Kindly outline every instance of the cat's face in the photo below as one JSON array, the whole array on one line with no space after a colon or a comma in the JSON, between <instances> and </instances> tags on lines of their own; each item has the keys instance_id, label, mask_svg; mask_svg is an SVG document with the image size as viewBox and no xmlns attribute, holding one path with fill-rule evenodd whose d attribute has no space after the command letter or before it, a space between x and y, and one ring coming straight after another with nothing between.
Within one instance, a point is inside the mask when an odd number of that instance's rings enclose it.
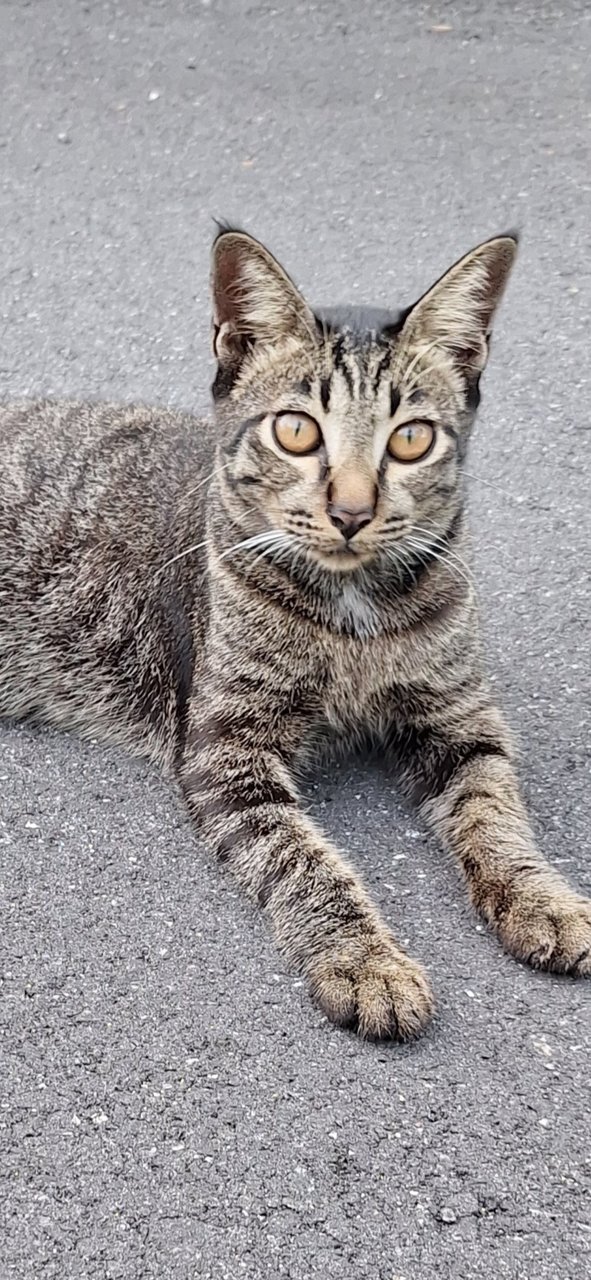
<instances>
[{"instance_id":1,"label":"cat's face","mask_svg":"<svg viewBox=\"0 0 591 1280\"><path fill-rule=\"evenodd\" d=\"M375 311L313 312L268 251L243 232L223 231L215 242L213 260L214 346L219 365L213 392L220 431L220 489L226 511L243 549L285 564L303 559L337 572L354 570L378 560L409 569L439 552L460 506L461 465L478 399L478 380L485 363L492 318L515 256L516 240L510 235L486 242L453 267L416 305L401 316Z\"/></svg>"}]
</instances>

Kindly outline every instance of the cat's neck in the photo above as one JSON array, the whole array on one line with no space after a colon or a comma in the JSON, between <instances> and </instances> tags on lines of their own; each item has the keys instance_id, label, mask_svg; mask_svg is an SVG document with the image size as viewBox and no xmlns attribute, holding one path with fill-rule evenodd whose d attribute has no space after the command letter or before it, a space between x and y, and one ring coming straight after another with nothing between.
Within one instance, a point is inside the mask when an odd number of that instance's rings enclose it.
<instances>
[{"instance_id":1,"label":"cat's neck","mask_svg":"<svg viewBox=\"0 0 591 1280\"><path fill-rule=\"evenodd\" d=\"M452 562L438 555L399 567L384 556L350 571L333 572L301 554L291 558L271 553L257 556L256 552L233 549L236 539L228 529L214 520L211 527L214 559L227 580L233 581L237 594L245 590L266 600L270 606L285 609L330 632L368 642L382 634L399 634L421 625L428 626L465 602L470 592L470 579L459 577ZM454 549L461 542L459 521L453 536Z\"/></svg>"}]
</instances>

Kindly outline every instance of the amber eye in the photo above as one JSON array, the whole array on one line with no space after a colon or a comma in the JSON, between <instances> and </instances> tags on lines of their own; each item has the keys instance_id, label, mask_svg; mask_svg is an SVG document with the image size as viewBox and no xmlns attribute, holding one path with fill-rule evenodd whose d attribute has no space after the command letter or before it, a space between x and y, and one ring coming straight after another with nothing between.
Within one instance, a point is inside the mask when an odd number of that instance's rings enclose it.
<instances>
[{"instance_id":1,"label":"amber eye","mask_svg":"<svg viewBox=\"0 0 591 1280\"><path fill-rule=\"evenodd\" d=\"M313 452L319 447L322 438L319 426L314 419L305 413L293 412L282 412L274 419L273 430L276 441L283 449L292 454L303 455Z\"/></svg>"},{"instance_id":2,"label":"amber eye","mask_svg":"<svg viewBox=\"0 0 591 1280\"><path fill-rule=\"evenodd\" d=\"M421 421L411 421L403 424L391 433L388 442L387 449L391 456L400 462L414 462L424 457L432 447L435 437L435 432L433 427L430 423Z\"/></svg>"}]
</instances>

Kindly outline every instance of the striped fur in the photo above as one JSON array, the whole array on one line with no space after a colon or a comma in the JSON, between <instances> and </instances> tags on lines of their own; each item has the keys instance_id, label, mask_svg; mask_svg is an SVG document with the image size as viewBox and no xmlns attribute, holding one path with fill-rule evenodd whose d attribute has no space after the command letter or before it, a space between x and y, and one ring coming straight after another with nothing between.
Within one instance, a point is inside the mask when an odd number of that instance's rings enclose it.
<instances>
[{"instance_id":1,"label":"striped fur","mask_svg":"<svg viewBox=\"0 0 591 1280\"><path fill-rule=\"evenodd\" d=\"M118 743L159 763L178 782L199 832L267 916L283 954L304 974L314 997L331 1020L370 1036L412 1038L426 1026L434 1006L426 974L396 943L354 872L299 806L297 780L328 733L339 745L380 744L405 788L458 862L474 904L510 952L536 966L579 975L591 972L591 909L538 854L518 792L511 740L483 673L463 505L462 472L493 315L515 255L515 239L503 236L474 250L408 312L313 312L268 251L250 237L227 229L217 239L213 254L214 347L218 362L211 424L159 409L45 402L6 405L0 413L0 713L67 727ZM283 453L273 433L273 417L285 409L313 416L323 437L317 453L296 457ZM422 461L408 465L389 458L389 433L415 418L434 425L434 445ZM329 515L336 501L344 510L369 509L372 517L349 543Z\"/></svg>"}]
</instances>

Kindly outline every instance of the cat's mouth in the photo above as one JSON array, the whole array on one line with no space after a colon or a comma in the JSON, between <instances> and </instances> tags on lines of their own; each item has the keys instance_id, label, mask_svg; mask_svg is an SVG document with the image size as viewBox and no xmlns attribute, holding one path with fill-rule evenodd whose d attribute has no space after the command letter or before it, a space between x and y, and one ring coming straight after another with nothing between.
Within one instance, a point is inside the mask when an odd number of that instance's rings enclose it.
<instances>
[{"instance_id":1,"label":"cat's mouth","mask_svg":"<svg viewBox=\"0 0 591 1280\"><path fill-rule=\"evenodd\" d=\"M324 566L334 571L351 570L359 567L370 559L372 555L368 548L343 542L342 545L331 547L315 546L313 550L314 557Z\"/></svg>"}]
</instances>

